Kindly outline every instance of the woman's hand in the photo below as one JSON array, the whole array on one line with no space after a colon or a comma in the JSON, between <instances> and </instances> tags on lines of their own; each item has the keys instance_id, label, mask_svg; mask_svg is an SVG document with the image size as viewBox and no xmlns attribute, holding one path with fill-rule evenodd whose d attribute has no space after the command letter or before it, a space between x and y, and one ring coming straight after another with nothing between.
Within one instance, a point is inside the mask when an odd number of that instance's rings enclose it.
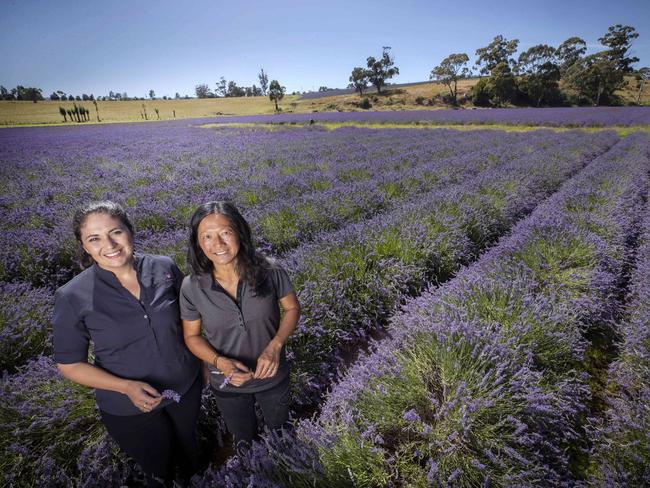
<instances>
[{"instance_id":1,"label":"woman's hand","mask_svg":"<svg viewBox=\"0 0 650 488\"><path fill-rule=\"evenodd\" d=\"M155 388L144 382L131 380L127 380L124 392L135 406L143 412L149 412L159 405L162 399L161 395Z\"/></svg>"},{"instance_id":2,"label":"woman's hand","mask_svg":"<svg viewBox=\"0 0 650 488\"><path fill-rule=\"evenodd\" d=\"M279 367L282 345L273 340L272 340L260 355L258 359L256 369L253 378L262 379L270 378L276 375Z\"/></svg>"},{"instance_id":3,"label":"woman's hand","mask_svg":"<svg viewBox=\"0 0 650 488\"><path fill-rule=\"evenodd\" d=\"M240 386L252 379L253 374L248 367L239 361L223 356L219 355L206 339L201 334L201 319L192 321L183 320L183 334L185 342L189 350L197 357L208 363L213 365L223 373L227 379L227 383L236 386Z\"/></svg>"},{"instance_id":4,"label":"woman's hand","mask_svg":"<svg viewBox=\"0 0 650 488\"><path fill-rule=\"evenodd\" d=\"M216 365L228 379L228 384L235 386L241 386L245 383L253 378L253 374L248 367L239 361L222 356L220 356L217 361Z\"/></svg>"},{"instance_id":5,"label":"woman's hand","mask_svg":"<svg viewBox=\"0 0 650 488\"><path fill-rule=\"evenodd\" d=\"M162 397L158 391L147 383L118 377L104 370L86 362L79 362L81 363L57 364L59 371L68 379L76 383L98 389L113 391L127 395L131 401L137 408L143 412L149 412L160 404Z\"/></svg>"}]
</instances>

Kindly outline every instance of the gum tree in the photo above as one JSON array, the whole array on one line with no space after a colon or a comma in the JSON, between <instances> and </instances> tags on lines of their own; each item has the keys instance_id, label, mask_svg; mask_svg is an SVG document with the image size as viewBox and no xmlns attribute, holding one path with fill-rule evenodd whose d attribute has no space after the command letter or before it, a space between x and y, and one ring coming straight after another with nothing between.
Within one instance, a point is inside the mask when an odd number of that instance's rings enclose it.
<instances>
[{"instance_id":1,"label":"gum tree","mask_svg":"<svg viewBox=\"0 0 650 488\"><path fill-rule=\"evenodd\" d=\"M543 104L547 105L559 100L560 96L559 85L560 73L560 69L557 63L556 50L550 46L542 44L532 47L520 55L517 64L517 71L520 76L518 83L519 89L538 107Z\"/></svg>"},{"instance_id":2,"label":"gum tree","mask_svg":"<svg viewBox=\"0 0 650 488\"><path fill-rule=\"evenodd\" d=\"M477 49L475 53L477 57L476 65L481 67L480 73L485 75L490 74L500 63L504 63L509 66L515 66L515 61L511 56L517 51L519 39L508 40L501 35L497 35L489 45L485 47Z\"/></svg>"},{"instance_id":3,"label":"gum tree","mask_svg":"<svg viewBox=\"0 0 650 488\"><path fill-rule=\"evenodd\" d=\"M355 67L352 71L351 75L349 78L350 83L349 86L359 92L360 96L363 96L363 91L367 88L369 80L368 79L368 72L364 69L360 67Z\"/></svg>"},{"instance_id":4,"label":"gum tree","mask_svg":"<svg viewBox=\"0 0 650 488\"><path fill-rule=\"evenodd\" d=\"M457 105L457 84L458 80L468 77L472 72L466 65L469 60L468 55L464 53L455 53L448 56L437 66L432 69L430 76L431 80L439 81L448 87L453 105Z\"/></svg>"},{"instance_id":5,"label":"gum tree","mask_svg":"<svg viewBox=\"0 0 650 488\"><path fill-rule=\"evenodd\" d=\"M563 42L555 51L555 55L559 64L560 71L562 75L574 64L583 57L586 51L586 42L582 39L578 37L571 37Z\"/></svg>"},{"instance_id":6,"label":"gum tree","mask_svg":"<svg viewBox=\"0 0 650 488\"><path fill-rule=\"evenodd\" d=\"M598 106L603 102L607 104L615 101L615 97L614 93L624 82L624 77L622 72L616 69L616 62L609 58L604 51L586 57L573 64L566 74L565 78L568 84L593 105Z\"/></svg>"},{"instance_id":7,"label":"gum tree","mask_svg":"<svg viewBox=\"0 0 650 488\"><path fill-rule=\"evenodd\" d=\"M489 100L489 104L500 106L514 101L516 97L516 82L511 68L516 66L516 61L512 57L517 50L519 39L508 40L501 35L497 35L489 45L476 50L477 59L475 64L481 67L479 73L490 76L487 81L480 80L472 91L475 104L480 99Z\"/></svg>"},{"instance_id":8,"label":"gum tree","mask_svg":"<svg viewBox=\"0 0 650 488\"><path fill-rule=\"evenodd\" d=\"M277 80L272 80L270 84L268 92L269 92L269 99L275 103L275 108L276 112L279 111L278 101L282 99L286 90L286 88L280 84Z\"/></svg>"},{"instance_id":9,"label":"gum tree","mask_svg":"<svg viewBox=\"0 0 650 488\"><path fill-rule=\"evenodd\" d=\"M211 94L211 92L208 85L206 84L199 84L195 86L195 91L197 98L201 99L206 98ZM180 96L176 97L180 99Z\"/></svg>"},{"instance_id":10,"label":"gum tree","mask_svg":"<svg viewBox=\"0 0 650 488\"><path fill-rule=\"evenodd\" d=\"M629 73L633 71L631 64L635 63L639 61L639 57L633 57L627 56L633 40L639 36L634 27L617 24L608 28L608 32L603 37L599 38L599 42L603 45L609 48L606 52L607 57L616 64L616 69L625 73Z\"/></svg>"},{"instance_id":11,"label":"gum tree","mask_svg":"<svg viewBox=\"0 0 650 488\"><path fill-rule=\"evenodd\" d=\"M391 78L399 73L399 68L394 65L394 59L390 55L390 47L386 46L383 49L382 56L380 59L376 59L372 56L367 58L367 72L368 80L377 88L377 92L381 94L381 87L386 84L386 80Z\"/></svg>"},{"instance_id":12,"label":"gum tree","mask_svg":"<svg viewBox=\"0 0 650 488\"><path fill-rule=\"evenodd\" d=\"M617 24L609 27L607 33L598 40L607 49L580 59L567 70L565 78L568 84L573 88L583 97L588 100L594 105L599 105L603 103L613 103L617 101L615 91L623 87L625 83L625 74L633 72L632 64L640 60L636 57L628 56L632 41L638 37L634 27Z\"/></svg>"}]
</instances>

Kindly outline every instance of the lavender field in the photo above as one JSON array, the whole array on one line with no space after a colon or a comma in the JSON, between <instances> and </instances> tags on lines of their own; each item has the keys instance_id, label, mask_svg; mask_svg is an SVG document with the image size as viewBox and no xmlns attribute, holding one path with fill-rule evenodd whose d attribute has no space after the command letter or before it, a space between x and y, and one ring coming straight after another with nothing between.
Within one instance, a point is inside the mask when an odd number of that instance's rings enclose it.
<instances>
[{"instance_id":1,"label":"lavender field","mask_svg":"<svg viewBox=\"0 0 650 488\"><path fill-rule=\"evenodd\" d=\"M445 110L413 110L350 112L336 112L262 115L252 116L229 116L219 117L218 122L270 123L289 124L293 123L300 124L310 121L340 123L412 124L489 125L519 125L557 127L577 127L646 126L650 124L650 107L556 107L554 108L524 108Z\"/></svg>"},{"instance_id":2,"label":"lavender field","mask_svg":"<svg viewBox=\"0 0 650 488\"><path fill-rule=\"evenodd\" d=\"M199 428L204 469L193 479L194 486L637 486L650 483L650 354L649 315L650 209L647 200L650 172L650 135L642 131L623 138L612 131L527 131L341 128L330 132L319 125L199 128L205 121L10 129L0 131L1 192L0 297L0 475L7 486L139 486L143 477L105 433L91 391L61 379L51 358L51 318L54 290L77 273L70 221L75 208L87 200L108 198L121 202L135 221L137 249L170 256L184 269L188 218L199 203L224 198L236 203L255 230L259 245L290 271L303 311L298 330L289 343L296 428L290 433L264 437L248 454L218 462L228 440L212 396L205 391ZM593 112L446 112L458 122L573 126L650 125L649 111ZM321 114L239 118L231 122L388 121L419 121L419 114L397 112L389 114Z\"/></svg>"}]
</instances>

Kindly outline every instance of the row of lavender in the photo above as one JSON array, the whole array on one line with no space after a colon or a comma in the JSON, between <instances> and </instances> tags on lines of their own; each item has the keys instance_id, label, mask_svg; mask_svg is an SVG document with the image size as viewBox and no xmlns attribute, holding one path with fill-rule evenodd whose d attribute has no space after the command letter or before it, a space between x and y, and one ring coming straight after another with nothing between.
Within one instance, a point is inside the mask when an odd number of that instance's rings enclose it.
<instances>
[{"instance_id":1,"label":"row of lavender","mask_svg":"<svg viewBox=\"0 0 650 488\"><path fill-rule=\"evenodd\" d=\"M331 342L342 335L356 340L355 325L377 325L390 310L390 306L423 285L425 277L441 279L506 229L516 216L531 209L536 201L555 188L565 178L582 167L595 152L603 151L613 140L611 135L603 138L583 138L576 134L551 151L532 154L529 159L503 164L465 183L467 187L431 193L422 205L410 205L390 216L385 226L379 217L372 226L361 224L340 232L342 236L352 236L351 244L363 236L362 244L356 251L358 264L375 245L374 266L360 268L355 282L330 271L338 268L342 259L340 241L330 240L336 236L328 234L311 246L305 255L312 257L322 254L321 264L313 260L310 264L321 270L329 268L330 272L323 285L318 280L318 271L303 281L311 284L300 291L301 297L328 297L327 305L335 310L341 296L336 293L341 289L355 290L354 284L362 285L356 295L352 294L351 323L339 325L332 314L322 309L333 330L324 329L323 338ZM60 381L50 361L43 358L29 364L25 371L10 378L4 382L3 423L7 428L2 436L7 469L11 478L66 480L71 476L102 485L128 476L128 466L114 455L93 409L93 401L88 391ZM321 339L322 348L332 347L320 337L318 326L305 334L301 335L310 340L296 342L296 351L306 365L310 350L300 343L311 345ZM296 376L298 382L316 391L323 389L332 375L317 378L318 384L310 378L310 372L299 367ZM420 218L428 216L428 233L414 234ZM329 357L321 354L318 367L327 370ZM81 453L77 471L71 451ZM403 278L412 288L399 288ZM409 248L409 237L418 237ZM375 237L377 241L364 237L367 233ZM293 262L300 263L297 250ZM368 286L366 281L376 280L376 284ZM441 208L438 212L431 210L431 206ZM300 269L295 268L300 281ZM210 426L220 422L213 419Z\"/></svg>"},{"instance_id":2,"label":"row of lavender","mask_svg":"<svg viewBox=\"0 0 650 488\"><path fill-rule=\"evenodd\" d=\"M228 123L307 123L313 120L317 122L362 123L412 123L417 122L439 124L483 124L579 127L629 126L650 124L650 107L575 107L573 108L537 108L466 110L407 110L375 112L339 112L300 114L281 114L261 116L228 116L220 117L215 121ZM216 119L203 119L205 123Z\"/></svg>"},{"instance_id":3,"label":"row of lavender","mask_svg":"<svg viewBox=\"0 0 650 488\"><path fill-rule=\"evenodd\" d=\"M294 246L324 224L322 215L330 214L329 228L369 216L404 198L453 181L493 160L511 156L511 147L534 151L549 138L533 137L528 145L520 135L477 134L479 140L444 131L428 134L406 131L381 134L371 131L347 130L331 133L315 130L277 132L232 130L215 132L193 128L175 133L164 127L153 128L148 133L137 127L131 133L120 128L115 135L91 131L83 144L72 137L60 137L58 144L46 134L22 141L10 151L3 151L4 194L1 198L2 232L0 247L0 278L4 281L28 281L36 285L56 286L69 279L73 271L74 244L69 229L69 220L76 206L89 199L110 198L123 202L130 210L143 239L157 240L161 231L184 233L190 214L198 203L214 199L227 199L236 202L259 228L262 239L280 250ZM160 149L146 155L142 151L153 151L151 145L141 143L140 139L156 142ZM185 147L192 136L196 139L195 147ZM124 144L115 147L115 138Z\"/></svg>"},{"instance_id":4,"label":"row of lavender","mask_svg":"<svg viewBox=\"0 0 650 488\"><path fill-rule=\"evenodd\" d=\"M620 329L621 344L618 359L610 366L608 374L608 393L606 399L607 410L602 417L592 419L590 432L593 444L592 461L590 467L591 481L596 485L625 487L650 485L650 275L650 207L648 205L643 223L635 270L632 276L626 318Z\"/></svg>"},{"instance_id":5,"label":"row of lavender","mask_svg":"<svg viewBox=\"0 0 650 488\"><path fill-rule=\"evenodd\" d=\"M567 486L586 481L596 485L603 481L586 473L589 440L585 432L584 417L599 414L596 399L602 396L603 365L598 359L605 348L596 338L610 336L621 307L621 291L648 189L650 139L638 136L621 143L587 168L516 227L512 235L447 284L410 302L403 313L391 320L391 338L377 344L372 353L355 364L343 380L334 387L317 420L299 422L295 436L269 436L246 457L234 458L222 470L208 470L195 485L244 486L251 481L256 486ZM593 463L599 470L602 459L608 461L603 470L606 481L646 482L647 427L647 351L631 338L620 361L635 375L623 377L632 394L609 411L607 419L618 419L599 441ZM637 273L636 304L645 299L646 306L631 321L641 320L628 336L638 338L634 330L647 331L647 290L643 265ZM616 455L609 447L629 449Z\"/></svg>"},{"instance_id":6,"label":"row of lavender","mask_svg":"<svg viewBox=\"0 0 650 488\"><path fill-rule=\"evenodd\" d=\"M336 376L338 367L348 355L346 351L355 350L383 326L395 307L408 296L417 295L427 283L443 283L463 265L469 263L484 249L539 203L604 149L603 145L571 151L575 144L572 140L558 141L552 151L542 151L492 167L458 185L428 193L405 205L375 218L318 236L314 242L302 246L280 259L296 282L304 315L290 344L296 372L294 380L296 403L303 405L313 405Z\"/></svg>"}]
</instances>

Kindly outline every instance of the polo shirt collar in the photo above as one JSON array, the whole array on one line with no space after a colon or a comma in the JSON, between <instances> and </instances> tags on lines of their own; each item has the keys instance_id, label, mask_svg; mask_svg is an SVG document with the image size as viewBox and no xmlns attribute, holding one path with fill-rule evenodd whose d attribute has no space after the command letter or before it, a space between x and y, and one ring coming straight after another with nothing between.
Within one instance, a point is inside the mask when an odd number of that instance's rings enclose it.
<instances>
[{"instance_id":1,"label":"polo shirt collar","mask_svg":"<svg viewBox=\"0 0 650 488\"><path fill-rule=\"evenodd\" d=\"M204 289L215 289L220 291L227 295L228 294L218 281L214 279L212 273L201 273L197 275L199 285L199 288ZM244 285L244 281L240 278L238 285L238 296L240 295L241 289Z\"/></svg>"},{"instance_id":2,"label":"polo shirt collar","mask_svg":"<svg viewBox=\"0 0 650 488\"><path fill-rule=\"evenodd\" d=\"M214 282L214 280L211 273L198 273L197 276L198 282L201 289L211 289Z\"/></svg>"}]
</instances>

